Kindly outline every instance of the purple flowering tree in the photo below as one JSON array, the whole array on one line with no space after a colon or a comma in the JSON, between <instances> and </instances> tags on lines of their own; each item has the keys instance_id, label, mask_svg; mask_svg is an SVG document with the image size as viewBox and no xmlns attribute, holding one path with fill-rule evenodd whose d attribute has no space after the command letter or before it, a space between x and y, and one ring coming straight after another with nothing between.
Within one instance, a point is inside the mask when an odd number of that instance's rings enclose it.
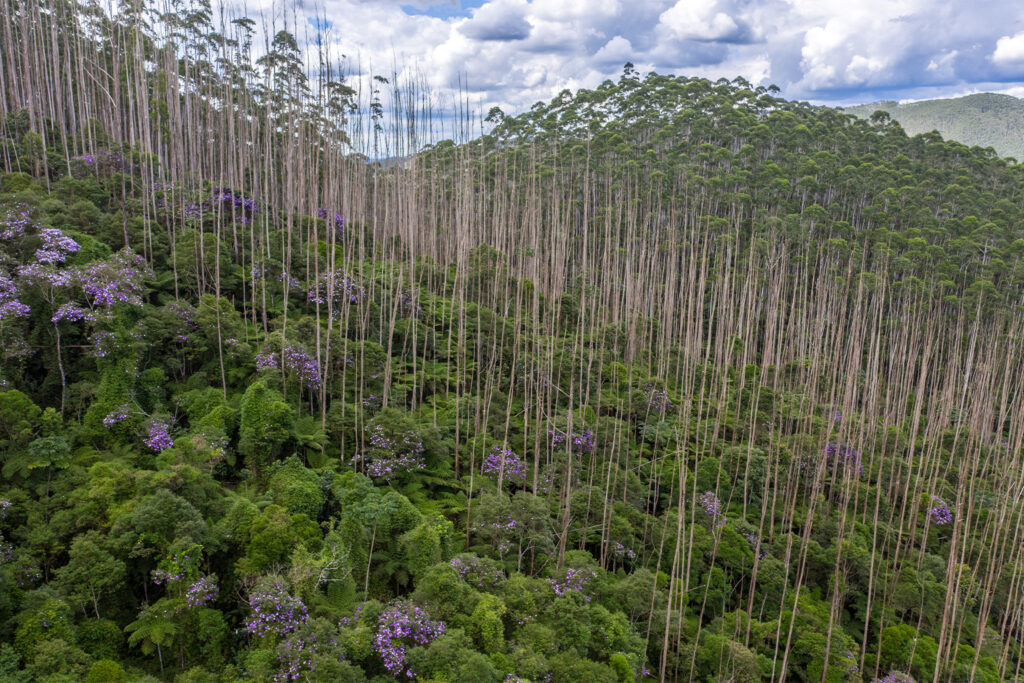
<instances>
[{"instance_id":1,"label":"purple flowering tree","mask_svg":"<svg viewBox=\"0 0 1024 683\"><path fill-rule=\"evenodd\" d=\"M667 391L655 384L649 384L643 391L644 396L648 409L658 414L663 414L667 411L673 409L674 405L668 395Z\"/></svg>"},{"instance_id":2,"label":"purple flowering tree","mask_svg":"<svg viewBox=\"0 0 1024 683\"><path fill-rule=\"evenodd\" d=\"M249 615L245 621L245 629L252 635L258 638L283 636L296 630L308 617L308 610L300 598L292 595L280 581L272 578L265 578L250 592L248 601Z\"/></svg>"},{"instance_id":3,"label":"purple flowering tree","mask_svg":"<svg viewBox=\"0 0 1024 683\"><path fill-rule=\"evenodd\" d=\"M284 346L282 350L278 353L269 348L265 347L254 355L254 359L257 371L279 371L283 368L286 374L296 381L303 387L313 392L320 388L321 380L321 370L318 361L299 346L290 344Z\"/></svg>"},{"instance_id":4,"label":"purple flowering tree","mask_svg":"<svg viewBox=\"0 0 1024 683\"><path fill-rule=\"evenodd\" d=\"M707 491L697 498L697 502L707 518L715 529L720 528L726 524L727 520L723 512L723 507L721 501L715 493L711 491Z\"/></svg>"},{"instance_id":5,"label":"purple flowering tree","mask_svg":"<svg viewBox=\"0 0 1024 683\"><path fill-rule=\"evenodd\" d=\"M497 480L497 489L501 490L504 482L511 482L519 487L525 485L527 464L512 450L502 446L495 446L485 455L482 466L482 473Z\"/></svg>"},{"instance_id":6,"label":"purple flowering tree","mask_svg":"<svg viewBox=\"0 0 1024 683\"><path fill-rule=\"evenodd\" d=\"M496 589L505 579L505 574L500 565L493 559L476 557L476 555L465 553L451 559L449 564L453 567L462 580L479 589Z\"/></svg>"},{"instance_id":7,"label":"purple flowering tree","mask_svg":"<svg viewBox=\"0 0 1024 683\"><path fill-rule=\"evenodd\" d=\"M62 388L61 409L63 413L66 388L66 375L63 362L62 337L62 325L72 325L84 334L86 325L109 324L113 319L116 308L122 306L141 307L144 290L144 279L152 274L145 260L128 250L124 250L107 259L80 266L66 264L69 256L80 251L78 243L58 229L43 227L30 222L28 226L40 242L34 253L34 262L17 267L17 275L21 288L46 303L55 337L57 362ZM0 297L6 296L9 303L12 290L9 284L0 283ZM9 306L13 312L23 315L28 312L24 307Z\"/></svg>"},{"instance_id":8,"label":"purple flowering tree","mask_svg":"<svg viewBox=\"0 0 1024 683\"><path fill-rule=\"evenodd\" d=\"M768 556L768 552L761 543L761 540L758 534L751 532L742 534L752 549L756 552L759 559L763 559Z\"/></svg>"},{"instance_id":9,"label":"purple flowering tree","mask_svg":"<svg viewBox=\"0 0 1024 683\"><path fill-rule=\"evenodd\" d=\"M333 213L324 207L317 210L317 217L327 222L329 226L333 228L336 238L340 240L344 237L345 219L341 213Z\"/></svg>"},{"instance_id":10,"label":"purple flowering tree","mask_svg":"<svg viewBox=\"0 0 1024 683\"><path fill-rule=\"evenodd\" d=\"M22 292L31 294L46 303L52 314L51 320L56 340L56 354L62 389L61 411L63 414L66 377L63 361L61 332L58 321L88 322L94 319L91 313L73 302L73 289L77 283L77 269L65 265L68 256L80 251L80 245L61 230L42 226L32 218L32 209L23 204L5 209L5 217L0 222L0 234L4 247L11 246L9 253L23 252L34 243L34 261L19 266L16 271ZM29 306L18 300L19 286L15 285L8 273L0 272L0 324L9 319L26 317L30 311ZM10 256L5 256L4 261L16 261Z\"/></svg>"},{"instance_id":11,"label":"purple flowering tree","mask_svg":"<svg viewBox=\"0 0 1024 683\"><path fill-rule=\"evenodd\" d=\"M574 592L582 595L585 601L590 602L593 597L587 593L591 583L596 577L596 573L593 569L586 567L581 568L565 567L548 580L556 597L563 597Z\"/></svg>"},{"instance_id":12,"label":"purple flowering tree","mask_svg":"<svg viewBox=\"0 0 1024 683\"><path fill-rule=\"evenodd\" d=\"M199 545L193 545L164 557L152 574L153 583L165 590L166 594L152 605L146 605L135 620L124 629L129 633L129 645L141 646L144 653L149 654L156 650L163 667L162 648L170 645L185 629L189 612L204 607L217 598L216 575L203 575L200 570L203 548Z\"/></svg>"},{"instance_id":13,"label":"purple flowering tree","mask_svg":"<svg viewBox=\"0 0 1024 683\"><path fill-rule=\"evenodd\" d=\"M99 150L71 158L71 171L73 176L77 178L83 178L91 175L105 177L126 169L128 165L121 153L111 150Z\"/></svg>"},{"instance_id":14,"label":"purple flowering tree","mask_svg":"<svg viewBox=\"0 0 1024 683\"><path fill-rule=\"evenodd\" d=\"M174 443L169 431L170 427L167 423L154 419L149 422L143 440L146 446L151 450L158 453L172 447Z\"/></svg>"},{"instance_id":15,"label":"purple flowering tree","mask_svg":"<svg viewBox=\"0 0 1024 683\"><path fill-rule=\"evenodd\" d=\"M309 675L317 670L318 659L332 655L337 662L344 659L336 638L336 633L325 620L311 618L303 621L292 631L283 637L276 648L279 667L272 680L276 683L284 683L288 681L311 680Z\"/></svg>"},{"instance_id":16,"label":"purple flowering tree","mask_svg":"<svg viewBox=\"0 0 1024 683\"><path fill-rule=\"evenodd\" d=\"M950 525L953 521L953 514L948 505L944 500L932 495L930 499L931 503L928 512L932 524L939 526Z\"/></svg>"},{"instance_id":17,"label":"purple flowering tree","mask_svg":"<svg viewBox=\"0 0 1024 683\"><path fill-rule=\"evenodd\" d=\"M548 432L552 445L555 450L566 449L577 455L588 454L593 453L595 449L595 437L593 431L585 428L578 432L563 432L553 429Z\"/></svg>"},{"instance_id":18,"label":"purple flowering tree","mask_svg":"<svg viewBox=\"0 0 1024 683\"><path fill-rule=\"evenodd\" d=\"M0 269L0 342L3 346L3 359L8 360L15 359L24 348L25 333L21 330L22 323L28 316L31 308L20 300L22 293L16 281L8 276ZM0 373L0 382L4 379Z\"/></svg>"},{"instance_id":19,"label":"purple flowering tree","mask_svg":"<svg viewBox=\"0 0 1024 683\"><path fill-rule=\"evenodd\" d=\"M224 187L213 187L209 194L200 198L192 197L184 207L182 217L185 221L197 226L207 221L214 221L218 220L229 223L233 222L242 225L251 225L260 209L259 202L243 193Z\"/></svg>"},{"instance_id":20,"label":"purple flowering tree","mask_svg":"<svg viewBox=\"0 0 1024 683\"><path fill-rule=\"evenodd\" d=\"M217 598L218 592L216 575L202 575L201 568L203 549L202 545L194 544L182 550L166 556L152 573L153 584L164 587L168 596L175 601L176 611L188 608L196 608L206 606Z\"/></svg>"},{"instance_id":21,"label":"purple flowering tree","mask_svg":"<svg viewBox=\"0 0 1024 683\"><path fill-rule=\"evenodd\" d=\"M366 474L372 478L388 482L403 475L425 467L424 453L425 449L422 439L414 432L406 431L391 433L381 424L377 424L371 429L368 442L368 447L364 453L355 455L354 460L365 468Z\"/></svg>"},{"instance_id":22,"label":"purple flowering tree","mask_svg":"<svg viewBox=\"0 0 1024 683\"><path fill-rule=\"evenodd\" d=\"M376 633L373 643L375 652L381 657L388 672L397 678L415 678L414 673L406 667L407 647L427 645L445 632L445 623L430 619L422 609L406 600L396 600L379 614Z\"/></svg>"},{"instance_id":23,"label":"purple flowering tree","mask_svg":"<svg viewBox=\"0 0 1024 683\"><path fill-rule=\"evenodd\" d=\"M825 464L828 471L837 470L859 476L863 474L863 467L860 453L855 449L844 444L829 442L822 451L825 459Z\"/></svg>"},{"instance_id":24,"label":"purple flowering tree","mask_svg":"<svg viewBox=\"0 0 1024 683\"><path fill-rule=\"evenodd\" d=\"M332 319L341 320L348 306L358 305L363 301L365 293L363 288L351 275L339 270L329 272L323 273L319 278L310 288L307 295L307 299L309 303L328 306Z\"/></svg>"}]
</instances>

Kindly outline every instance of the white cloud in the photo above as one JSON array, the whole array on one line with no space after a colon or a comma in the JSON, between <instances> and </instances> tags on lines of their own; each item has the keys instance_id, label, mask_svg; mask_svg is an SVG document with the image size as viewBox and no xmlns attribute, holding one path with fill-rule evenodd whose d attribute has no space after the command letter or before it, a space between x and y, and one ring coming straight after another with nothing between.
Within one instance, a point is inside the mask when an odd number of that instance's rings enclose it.
<instances>
[{"instance_id":1,"label":"white cloud","mask_svg":"<svg viewBox=\"0 0 1024 683\"><path fill-rule=\"evenodd\" d=\"M525 0L495 0L473 11L473 17L458 24L458 31L470 38L482 41L500 41L523 40L530 35L532 27L526 16L528 6Z\"/></svg>"},{"instance_id":2,"label":"white cloud","mask_svg":"<svg viewBox=\"0 0 1024 683\"><path fill-rule=\"evenodd\" d=\"M497 104L510 113L524 110L566 88L593 87L620 74L623 62L632 61L639 70L729 79L739 75L756 84L776 83L785 97L837 104L889 99L938 97L974 89L998 90L1024 86L1019 67L1024 66L1024 12L1005 0L975 0L969 5L941 0L489 0L468 13L450 12L459 0L316 0L318 9L308 2L298 9L329 19L332 51L350 56L353 72L415 75L441 99L453 100L458 89L483 110ZM247 3L251 17L276 16L277 28L292 16L282 10L281 0L226 0ZM434 9L442 18L421 14Z\"/></svg>"},{"instance_id":3,"label":"white cloud","mask_svg":"<svg viewBox=\"0 0 1024 683\"><path fill-rule=\"evenodd\" d=\"M959 54L958 50L954 49L947 52L933 56L926 67L927 71L951 77L955 74L955 60Z\"/></svg>"},{"instance_id":4,"label":"white cloud","mask_svg":"<svg viewBox=\"0 0 1024 683\"><path fill-rule=\"evenodd\" d=\"M659 26L663 27L676 39L691 39L711 41L732 39L740 33L740 26L730 15L718 9L716 0L680 0L660 15Z\"/></svg>"},{"instance_id":5,"label":"white cloud","mask_svg":"<svg viewBox=\"0 0 1024 683\"><path fill-rule=\"evenodd\" d=\"M629 40L620 36L616 36L597 51L593 58L594 62L601 65L608 64L612 64L620 66L634 58L636 53L632 45Z\"/></svg>"},{"instance_id":6,"label":"white cloud","mask_svg":"<svg viewBox=\"0 0 1024 683\"><path fill-rule=\"evenodd\" d=\"M1024 61L1024 30L1012 36L1004 36L998 39L995 50L992 55L992 61L998 64L1015 63Z\"/></svg>"},{"instance_id":7,"label":"white cloud","mask_svg":"<svg viewBox=\"0 0 1024 683\"><path fill-rule=\"evenodd\" d=\"M864 83L883 71L887 62L883 59L875 57L867 57L859 54L853 56L848 65L845 71L846 79L850 82L855 84Z\"/></svg>"}]
</instances>

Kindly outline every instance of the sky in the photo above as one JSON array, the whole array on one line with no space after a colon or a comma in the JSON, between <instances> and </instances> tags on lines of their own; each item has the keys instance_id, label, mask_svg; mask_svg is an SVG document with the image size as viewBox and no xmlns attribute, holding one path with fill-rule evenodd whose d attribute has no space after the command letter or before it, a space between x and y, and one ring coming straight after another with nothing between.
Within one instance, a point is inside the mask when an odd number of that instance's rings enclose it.
<instances>
[{"instance_id":1,"label":"sky","mask_svg":"<svg viewBox=\"0 0 1024 683\"><path fill-rule=\"evenodd\" d=\"M644 0L299 0L300 12L325 18L332 49L347 55L351 70L367 74L415 73L436 95L459 93L482 111L498 105L509 115L527 110L537 100L548 100L564 89L593 88L606 79L618 79L627 60L639 71L727 79L741 76L755 85L778 85L784 98L831 105L958 96L975 92L1000 92L1024 97L1024 2L1006 0ZM272 13L279 0L264 0Z\"/></svg>"}]
</instances>

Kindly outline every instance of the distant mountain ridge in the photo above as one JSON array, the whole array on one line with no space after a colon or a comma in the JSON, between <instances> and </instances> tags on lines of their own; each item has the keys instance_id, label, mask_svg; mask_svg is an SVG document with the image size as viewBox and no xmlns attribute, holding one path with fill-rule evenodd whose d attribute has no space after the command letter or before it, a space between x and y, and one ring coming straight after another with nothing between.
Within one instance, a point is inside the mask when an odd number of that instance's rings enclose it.
<instances>
[{"instance_id":1,"label":"distant mountain ridge","mask_svg":"<svg viewBox=\"0 0 1024 683\"><path fill-rule=\"evenodd\" d=\"M980 93L957 98L928 100L908 103L900 103L890 100L842 108L846 112L865 119L878 110L885 111L904 128L910 136L936 130L945 138L955 140L969 146L993 147L1000 156L1024 161L1024 99L1002 94L990 93Z\"/></svg>"}]
</instances>

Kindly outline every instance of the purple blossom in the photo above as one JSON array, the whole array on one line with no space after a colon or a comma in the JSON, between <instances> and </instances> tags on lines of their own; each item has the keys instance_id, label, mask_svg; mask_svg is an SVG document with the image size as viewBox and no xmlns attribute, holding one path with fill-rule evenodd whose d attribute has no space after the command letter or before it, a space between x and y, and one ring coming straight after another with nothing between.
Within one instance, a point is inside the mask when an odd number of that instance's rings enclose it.
<instances>
[{"instance_id":1,"label":"purple blossom","mask_svg":"<svg viewBox=\"0 0 1024 683\"><path fill-rule=\"evenodd\" d=\"M307 301L325 306L330 301L333 309L332 314L335 319L340 319L342 309L347 305L358 305L364 296L364 288L343 271L337 270L332 272L323 273L310 289L307 295Z\"/></svg>"},{"instance_id":2,"label":"purple blossom","mask_svg":"<svg viewBox=\"0 0 1024 683\"><path fill-rule=\"evenodd\" d=\"M255 354L255 363L258 371L259 370L278 367L277 356L270 350L265 349Z\"/></svg>"},{"instance_id":3,"label":"purple blossom","mask_svg":"<svg viewBox=\"0 0 1024 683\"><path fill-rule=\"evenodd\" d=\"M292 289L301 289L301 284L299 280L291 276L286 272L282 271L279 275L279 280L283 283L287 283L288 287Z\"/></svg>"},{"instance_id":4,"label":"purple blossom","mask_svg":"<svg viewBox=\"0 0 1024 683\"><path fill-rule=\"evenodd\" d=\"M72 158L72 161L76 175L80 175L94 171L98 173L108 175L115 172L123 170L124 164L124 160L121 155L116 152L100 150L92 153L88 153Z\"/></svg>"},{"instance_id":5,"label":"purple blossom","mask_svg":"<svg viewBox=\"0 0 1024 683\"><path fill-rule=\"evenodd\" d=\"M825 446L824 451L827 469L831 471L836 467L841 467L850 470L857 468L858 474L863 474L863 468L860 453L855 449L844 444L830 443Z\"/></svg>"},{"instance_id":6,"label":"purple blossom","mask_svg":"<svg viewBox=\"0 0 1024 683\"><path fill-rule=\"evenodd\" d=\"M18 301L7 301L0 304L0 322L9 318L20 317L24 317L28 315L30 311L30 307Z\"/></svg>"},{"instance_id":7,"label":"purple blossom","mask_svg":"<svg viewBox=\"0 0 1024 683\"><path fill-rule=\"evenodd\" d=\"M944 500L931 495L931 501L932 505L928 512L934 525L947 525L953 522L953 514Z\"/></svg>"},{"instance_id":8,"label":"purple blossom","mask_svg":"<svg viewBox=\"0 0 1024 683\"><path fill-rule=\"evenodd\" d=\"M366 471L371 477L390 481L394 476L425 468L423 454L425 449L422 440L412 432L406 432L391 438L386 434L383 426L378 424L373 428L369 441L370 449L366 455L358 454L354 458L357 462L366 461Z\"/></svg>"},{"instance_id":9,"label":"purple blossom","mask_svg":"<svg viewBox=\"0 0 1024 683\"><path fill-rule=\"evenodd\" d=\"M128 404L123 404L103 418L103 423L105 427L109 429L122 422L130 416L131 412L130 408Z\"/></svg>"},{"instance_id":10,"label":"purple blossom","mask_svg":"<svg viewBox=\"0 0 1024 683\"><path fill-rule=\"evenodd\" d=\"M276 650L280 666L273 679L277 683L299 680L304 672L313 672L315 668L315 658L325 654L331 649L337 651L337 642L332 638L326 643L320 641L312 630L299 628L287 635L278 646ZM339 661L345 659L339 652L338 657Z\"/></svg>"},{"instance_id":11,"label":"purple blossom","mask_svg":"<svg viewBox=\"0 0 1024 683\"><path fill-rule=\"evenodd\" d=\"M309 389L314 390L320 386L320 367L317 361L298 346L290 345L284 347L283 354L284 366L286 370L293 374L298 381ZM278 368L278 355L265 348L256 354L254 358L257 370Z\"/></svg>"},{"instance_id":12,"label":"purple blossom","mask_svg":"<svg viewBox=\"0 0 1024 683\"><path fill-rule=\"evenodd\" d=\"M294 374L300 383L311 389L317 389L320 384L320 370L318 362L299 347L290 345L284 348L283 356L285 368Z\"/></svg>"},{"instance_id":13,"label":"purple blossom","mask_svg":"<svg viewBox=\"0 0 1024 683\"><path fill-rule=\"evenodd\" d=\"M335 212L333 220L333 226L336 234L340 239L344 234L345 219L343 215ZM330 216L330 212L324 208L319 208L317 211L317 217L326 221Z\"/></svg>"},{"instance_id":14,"label":"purple blossom","mask_svg":"<svg viewBox=\"0 0 1024 683\"><path fill-rule=\"evenodd\" d=\"M383 660L385 668L394 676L414 677L411 671L406 668L405 661L408 645L427 645L445 632L445 626L443 622L429 619L424 611L406 600L398 600L393 603L378 616L377 632L374 638L374 649Z\"/></svg>"},{"instance_id":15,"label":"purple blossom","mask_svg":"<svg viewBox=\"0 0 1024 683\"><path fill-rule=\"evenodd\" d=\"M108 260L92 264L81 270L80 276L82 289L93 305L110 308L117 304L125 304L136 307L142 306L143 279L151 273L143 258L124 250Z\"/></svg>"},{"instance_id":16,"label":"purple blossom","mask_svg":"<svg viewBox=\"0 0 1024 683\"><path fill-rule=\"evenodd\" d=\"M190 203L184 207L184 217L188 220L199 220L207 216L230 216L234 218L235 222L244 225L250 225L259 209L259 203L254 199L225 187L213 187L210 195L196 203Z\"/></svg>"},{"instance_id":17,"label":"purple blossom","mask_svg":"<svg viewBox=\"0 0 1024 683\"><path fill-rule=\"evenodd\" d=\"M187 603L192 607L201 607L212 602L217 598L218 592L215 576L202 576L189 585L185 593Z\"/></svg>"},{"instance_id":18,"label":"purple blossom","mask_svg":"<svg viewBox=\"0 0 1024 683\"><path fill-rule=\"evenodd\" d=\"M8 301L17 297L19 293L17 286L14 280L1 273L0 274L0 301Z\"/></svg>"},{"instance_id":19,"label":"purple blossom","mask_svg":"<svg viewBox=\"0 0 1024 683\"><path fill-rule=\"evenodd\" d=\"M671 410L674 406L665 390L660 388L652 383L645 388L643 392L648 404L648 407L660 413L664 413L667 410Z\"/></svg>"},{"instance_id":20,"label":"purple blossom","mask_svg":"<svg viewBox=\"0 0 1024 683\"><path fill-rule=\"evenodd\" d=\"M580 432L574 432L570 434L561 433L554 430L549 430L549 435L552 440L552 444L555 449L563 447L568 443L576 454L589 453L593 453L595 445L594 438L594 433L587 428Z\"/></svg>"},{"instance_id":21,"label":"purple blossom","mask_svg":"<svg viewBox=\"0 0 1024 683\"><path fill-rule=\"evenodd\" d=\"M32 587L44 577L38 565L31 565L23 568L16 572L16 582L19 587L25 589Z\"/></svg>"},{"instance_id":22,"label":"purple blossom","mask_svg":"<svg viewBox=\"0 0 1024 683\"><path fill-rule=\"evenodd\" d=\"M400 295L400 301L403 307L410 316L417 316L422 310L422 308L418 302L416 294L411 290L403 290Z\"/></svg>"},{"instance_id":23,"label":"purple blossom","mask_svg":"<svg viewBox=\"0 0 1024 683\"><path fill-rule=\"evenodd\" d=\"M90 310L71 302L61 305L51 319L52 322L57 322L61 320L76 321L86 321L88 322L95 321L96 317Z\"/></svg>"},{"instance_id":24,"label":"purple blossom","mask_svg":"<svg viewBox=\"0 0 1024 683\"><path fill-rule=\"evenodd\" d=\"M185 576L185 570L176 566L172 569L159 568L152 571L152 576L154 584L159 585L169 585L181 581Z\"/></svg>"},{"instance_id":25,"label":"purple blossom","mask_svg":"<svg viewBox=\"0 0 1024 683\"><path fill-rule=\"evenodd\" d=\"M250 615L245 622L245 628L250 634L261 637L271 634L281 636L293 631L308 618L308 611L302 600L288 593L282 584L266 582L259 586L250 593L249 600Z\"/></svg>"},{"instance_id":26,"label":"purple blossom","mask_svg":"<svg viewBox=\"0 0 1024 683\"><path fill-rule=\"evenodd\" d=\"M186 303L169 303L166 308L173 313L177 319L191 330L197 330L199 326L194 317L195 312L193 307Z\"/></svg>"},{"instance_id":27,"label":"purple blossom","mask_svg":"<svg viewBox=\"0 0 1024 683\"><path fill-rule=\"evenodd\" d=\"M505 578L504 572L495 560L483 559L471 554L462 554L452 559L449 564L456 570L462 580L478 588L496 588Z\"/></svg>"},{"instance_id":28,"label":"purple blossom","mask_svg":"<svg viewBox=\"0 0 1024 683\"><path fill-rule=\"evenodd\" d=\"M61 230L53 228L45 228L38 231L43 243L43 248L36 251L35 255L38 262L50 264L63 263L68 254L80 251L81 247L76 241L64 234Z\"/></svg>"},{"instance_id":29,"label":"purple blossom","mask_svg":"<svg viewBox=\"0 0 1024 683\"><path fill-rule=\"evenodd\" d=\"M526 466L519 456L509 449L495 446L485 457L482 467L483 473L499 479L503 478L522 484L526 478Z\"/></svg>"},{"instance_id":30,"label":"purple blossom","mask_svg":"<svg viewBox=\"0 0 1024 683\"><path fill-rule=\"evenodd\" d=\"M627 559L631 560L635 559L636 555L634 551L622 545L621 543L616 542L612 544L612 554L619 559Z\"/></svg>"},{"instance_id":31,"label":"purple blossom","mask_svg":"<svg viewBox=\"0 0 1024 683\"><path fill-rule=\"evenodd\" d=\"M107 332L96 332L89 338L93 346L92 355L97 358L104 358L112 352L115 339L114 334Z\"/></svg>"},{"instance_id":32,"label":"purple blossom","mask_svg":"<svg viewBox=\"0 0 1024 683\"><path fill-rule=\"evenodd\" d=\"M557 597L561 597L571 591L583 593L588 585L596 576L595 572L591 569L587 568L578 569L569 567L565 569L564 578L549 578L548 580ZM592 598L588 595L584 595L584 598L588 603Z\"/></svg>"},{"instance_id":33,"label":"purple blossom","mask_svg":"<svg viewBox=\"0 0 1024 683\"><path fill-rule=\"evenodd\" d=\"M726 518L722 513L722 505L717 495L711 491L707 491L698 498L698 503L703 509L705 513L711 520L715 528L720 528L726 524Z\"/></svg>"},{"instance_id":34,"label":"purple blossom","mask_svg":"<svg viewBox=\"0 0 1024 683\"><path fill-rule=\"evenodd\" d=\"M0 219L0 239L7 240L22 236L27 228L33 227L33 223L31 217L32 209L24 204L19 204L15 206L7 208L3 219Z\"/></svg>"},{"instance_id":35,"label":"purple blossom","mask_svg":"<svg viewBox=\"0 0 1024 683\"><path fill-rule=\"evenodd\" d=\"M19 266L17 270L18 277L27 285L48 285L54 287L68 287L77 283L78 272L74 269L57 269L51 264L36 263Z\"/></svg>"},{"instance_id":36,"label":"purple blossom","mask_svg":"<svg viewBox=\"0 0 1024 683\"><path fill-rule=\"evenodd\" d=\"M30 307L17 300L19 293L17 285L14 280L1 273L0 274L0 322L10 318L27 316L30 311Z\"/></svg>"},{"instance_id":37,"label":"purple blossom","mask_svg":"<svg viewBox=\"0 0 1024 683\"><path fill-rule=\"evenodd\" d=\"M915 683L914 679L909 675L901 672L891 671L882 678L874 678L871 683Z\"/></svg>"},{"instance_id":38,"label":"purple blossom","mask_svg":"<svg viewBox=\"0 0 1024 683\"><path fill-rule=\"evenodd\" d=\"M757 534L751 532L742 534L746 539L751 548L757 551L758 545L760 540ZM767 550L762 547L762 548L758 553L758 559L764 559L768 554Z\"/></svg>"},{"instance_id":39,"label":"purple blossom","mask_svg":"<svg viewBox=\"0 0 1024 683\"><path fill-rule=\"evenodd\" d=\"M161 452L173 446L173 440L169 433L169 426L165 423L153 420L149 425L144 440L145 445L152 450L157 452Z\"/></svg>"}]
</instances>

